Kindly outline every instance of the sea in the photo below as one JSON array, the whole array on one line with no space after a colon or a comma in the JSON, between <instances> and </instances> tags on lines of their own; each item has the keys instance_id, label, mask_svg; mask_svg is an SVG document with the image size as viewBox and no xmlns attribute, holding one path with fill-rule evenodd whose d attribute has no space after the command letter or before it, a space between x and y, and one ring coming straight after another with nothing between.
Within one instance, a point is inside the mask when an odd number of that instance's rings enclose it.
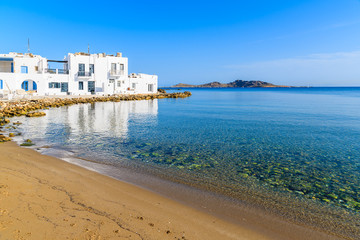
<instances>
[{"instance_id":1,"label":"sea","mask_svg":"<svg viewBox=\"0 0 360 240\"><path fill-rule=\"evenodd\" d=\"M214 195L230 199L233 203L259 209L292 221L322 229L341 236L357 239L360 235L360 87L313 87L309 88L240 88L218 89L168 89L167 92L192 91L192 97L181 99L162 99L116 102L102 102L67 106L45 110L46 116L39 118L18 117L13 120L24 123L16 129L23 134L15 139L20 143L29 138L36 144L32 147L45 154L52 155L113 177L139 185L154 191L158 189L145 179L148 175L161 180L152 183L170 182L177 186L184 186ZM162 193L171 196L172 192L168 189Z\"/></svg>"}]
</instances>

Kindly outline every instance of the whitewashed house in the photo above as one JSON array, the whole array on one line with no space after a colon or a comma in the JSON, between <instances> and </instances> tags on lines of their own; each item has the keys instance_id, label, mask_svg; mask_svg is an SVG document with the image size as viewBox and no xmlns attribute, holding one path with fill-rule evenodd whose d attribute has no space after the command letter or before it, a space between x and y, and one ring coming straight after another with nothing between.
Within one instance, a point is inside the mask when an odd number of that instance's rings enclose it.
<instances>
[{"instance_id":1,"label":"whitewashed house","mask_svg":"<svg viewBox=\"0 0 360 240\"><path fill-rule=\"evenodd\" d=\"M156 93L158 85L158 77L155 75L128 73L128 59L119 52L115 55L78 53L70 53L62 60L49 60L43 57L29 53L25 54L17 53L11 53L7 54L0 54L0 94L8 97L33 95L37 96L60 95L88 95L92 94L101 95L124 94L141 94ZM51 68L50 64L61 66L56 68Z\"/></svg>"}]
</instances>

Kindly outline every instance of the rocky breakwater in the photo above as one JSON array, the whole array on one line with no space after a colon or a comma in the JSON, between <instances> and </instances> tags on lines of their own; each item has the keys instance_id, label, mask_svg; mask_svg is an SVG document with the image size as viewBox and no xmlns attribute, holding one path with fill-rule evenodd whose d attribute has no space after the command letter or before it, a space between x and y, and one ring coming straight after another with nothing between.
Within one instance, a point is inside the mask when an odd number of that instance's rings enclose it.
<instances>
[{"instance_id":1,"label":"rocky breakwater","mask_svg":"<svg viewBox=\"0 0 360 240\"><path fill-rule=\"evenodd\" d=\"M66 106L77 104L91 103L100 102L113 102L128 101L147 100L169 98L186 98L191 96L191 92L185 91L186 92L167 93L165 91L155 94L148 94L126 95L99 96L89 97L60 98L52 98L52 97L40 99L28 100L21 100L6 102L0 102L0 143L3 142L9 141L12 139L2 134L2 130L3 126L10 123L9 118L16 116L37 117L46 116L45 112L41 112L41 110L57 107Z\"/></svg>"}]
</instances>

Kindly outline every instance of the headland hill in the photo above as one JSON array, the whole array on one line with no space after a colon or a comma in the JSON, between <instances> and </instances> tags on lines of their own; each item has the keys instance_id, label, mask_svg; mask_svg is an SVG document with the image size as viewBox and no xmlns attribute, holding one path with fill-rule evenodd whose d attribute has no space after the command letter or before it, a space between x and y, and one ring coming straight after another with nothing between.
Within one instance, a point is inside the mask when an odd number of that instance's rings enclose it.
<instances>
[{"instance_id":1,"label":"headland hill","mask_svg":"<svg viewBox=\"0 0 360 240\"><path fill-rule=\"evenodd\" d=\"M253 80L248 81L244 80L235 80L235 81L227 83L221 83L216 81L208 83L196 85L180 83L172 86L169 88L292 88L295 86L277 85L263 81Z\"/></svg>"}]
</instances>

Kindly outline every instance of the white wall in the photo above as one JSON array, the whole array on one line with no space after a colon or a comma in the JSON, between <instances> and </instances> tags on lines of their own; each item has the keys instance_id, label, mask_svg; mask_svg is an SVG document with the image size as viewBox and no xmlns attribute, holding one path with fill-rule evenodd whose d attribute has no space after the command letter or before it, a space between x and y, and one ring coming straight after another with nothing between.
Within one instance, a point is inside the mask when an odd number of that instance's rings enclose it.
<instances>
[{"instance_id":1,"label":"white wall","mask_svg":"<svg viewBox=\"0 0 360 240\"><path fill-rule=\"evenodd\" d=\"M157 81L158 77L155 75L142 74L138 74L137 77L130 77L129 82L130 80L130 88L132 92L132 93L136 94L141 93L156 93L157 91ZM149 87L148 87L151 83L153 86L153 91L151 92L147 91L149 90ZM134 89L133 84L135 84L135 88Z\"/></svg>"}]
</instances>

